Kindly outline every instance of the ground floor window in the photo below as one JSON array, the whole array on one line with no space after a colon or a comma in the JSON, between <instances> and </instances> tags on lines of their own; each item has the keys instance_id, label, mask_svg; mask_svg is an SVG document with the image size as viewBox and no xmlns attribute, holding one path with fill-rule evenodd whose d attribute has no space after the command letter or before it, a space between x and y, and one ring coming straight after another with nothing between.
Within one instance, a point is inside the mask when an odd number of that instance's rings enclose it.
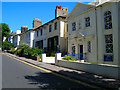
<instances>
[{"instance_id":1,"label":"ground floor window","mask_svg":"<svg viewBox=\"0 0 120 90\"><path fill-rule=\"evenodd\" d=\"M108 35L105 35L105 52L108 53L113 53L113 39L112 34Z\"/></svg>"},{"instance_id":2,"label":"ground floor window","mask_svg":"<svg viewBox=\"0 0 120 90\"><path fill-rule=\"evenodd\" d=\"M75 55L75 46L72 46L72 54Z\"/></svg>"},{"instance_id":3,"label":"ground floor window","mask_svg":"<svg viewBox=\"0 0 120 90\"><path fill-rule=\"evenodd\" d=\"M88 52L91 52L91 41L88 41Z\"/></svg>"}]
</instances>

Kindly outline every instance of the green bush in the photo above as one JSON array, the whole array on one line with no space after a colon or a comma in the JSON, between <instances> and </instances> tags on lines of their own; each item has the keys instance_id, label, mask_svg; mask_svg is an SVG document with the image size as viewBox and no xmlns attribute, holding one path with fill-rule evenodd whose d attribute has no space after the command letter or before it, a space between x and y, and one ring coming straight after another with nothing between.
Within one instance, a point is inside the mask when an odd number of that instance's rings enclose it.
<instances>
[{"instance_id":1,"label":"green bush","mask_svg":"<svg viewBox=\"0 0 120 90\"><path fill-rule=\"evenodd\" d=\"M10 51L10 52L14 54L16 51L14 47L12 47Z\"/></svg>"},{"instance_id":2,"label":"green bush","mask_svg":"<svg viewBox=\"0 0 120 90\"><path fill-rule=\"evenodd\" d=\"M33 56L41 56L41 55L43 51L44 50L37 48L39 47L35 47L34 49L33 47Z\"/></svg>"},{"instance_id":3,"label":"green bush","mask_svg":"<svg viewBox=\"0 0 120 90\"><path fill-rule=\"evenodd\" d=\"M27 49L28 51L28 55L31 56L34 54L33 49L34 48L29 48Z\"/></svg>"},{"instance_id":4,"label":"green bush","mask_svg":"<svg viewBox=\"0 0 120 90\"><path fill-rule=\"evenodd\" d=\"M32 48L28 47L30 46L24 43L22 43L22 45L21 43L16 51L16 54L20 56L28 55L29 56L40 56L41 58L41 55L43 51L44 50L37 48L39 47Z\"/></svg>"},{"instance_id":5,"label":"green bush","mask_svg":"<svg viewBox=\"0 0 120 90\"><path fill-rule=\"evenodd\" d=\"M75 61L75 59L73 57L65 55L66 56L61 59L66 60Z\"/></svg>"},{"instance_id":6,"label":"green bush","mask_svg":"<svg viewBox=\"0 0 120 90\"><path fill-rule=\"evenodd\" d=\"M25 43L23 43L19 45L19 49L20 47L23 51L23 55L28 55L29 47L29 45Z\"/></svg>"},{"instance_id":7,"label":"green bush","mask_svg":"<svg viewBox=\"0 0 120 90\"><path fill-rule=\"evenodd\" d=\"M12 46L12 43L5 41L4 41L2 45L2 50L10 50Z\"/></svg>"},{"instance_id":8,"label":"green bush","mask_svg":"<svg viewBox=\"0 0 120 90\"><path fill-rule=\"evenodd\" d=\"M23 49L22 48L18 48L17 51L17 55L22 56L23 56Z\"/></svg>"}]
</instances>

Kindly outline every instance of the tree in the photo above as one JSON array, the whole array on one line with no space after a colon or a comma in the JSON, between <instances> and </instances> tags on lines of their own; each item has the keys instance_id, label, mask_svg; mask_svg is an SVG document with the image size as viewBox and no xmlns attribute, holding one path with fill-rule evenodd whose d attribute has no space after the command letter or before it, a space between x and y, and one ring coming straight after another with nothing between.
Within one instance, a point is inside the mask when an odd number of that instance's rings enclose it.
<instances>
[{"instance_id":1,"label":"tree","mask_svg":"<svg viewBox=\"0 0 120 90\"><path fill-rule=\"evenodd\" d=\"M10 30L8 25L4 23L0 23L0 32L2 36L1 35L2 39L3 42L3 38L5 37L8 38L10 35Z\"/></svg>"}]
</instances>

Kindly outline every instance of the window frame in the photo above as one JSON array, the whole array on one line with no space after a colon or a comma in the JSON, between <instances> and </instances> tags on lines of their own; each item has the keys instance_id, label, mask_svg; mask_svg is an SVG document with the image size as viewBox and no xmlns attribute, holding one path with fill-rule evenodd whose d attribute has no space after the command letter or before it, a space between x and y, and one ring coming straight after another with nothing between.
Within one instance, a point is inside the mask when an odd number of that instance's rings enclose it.
<instances>
[{"instance_id":1,"label":"window frame","mask_svg":"<svg viewBox=\"0 0 120 90\"><path fill-rule=\"evenodd\" d=\"M54 25L54 29L57 30L57 22L55 22Z\"/></svg>"},{"instance_id":2,"label":"window frame","mask_svg":"<svg viewBox=\"0 0 120 90\"><path fill-rule=\"evenodd\" d=\"M88 41L87 43L87 47L88 53L91 53L91 41Z\"/></svg>"},{"instance_id":3,"label":"window frame","mask_svg":"<svg viewBox=\"0 0 120 90\"><path fill-rule=\"evenodd\" d=\"M81 29L82 29L81 24L81 22L78 22L78 30Z\"/></svg>"},{"instance_id":4,"label":"window frame","mask_svg":"<svg viewBox=\"0 0 120 90\"><path fill-rule=\"evenodd\" d=\"M76 31L76 22L72 22L72 31ZM74 27L74 25L75 25L75 26Z\"/></svg>"},{"instance_id":5,"label":"window frame","mask_svg":"<svg viewBox=\"0 0 120 90\"><path fill-rule=\"evenodd\" d=\"M52 32L52 25L49 25L49 32Z\"/></svg>"},{"instance_id":6,"label":"window frame","mask_svg":"<svg viewBox=\"0 0 120 90\"><path fill-rule=\"evenodd\" d=\"M41 37L43 34L43 30L41 28Z\"/></svg>"},{"instance_id":7,"label":"window frame","mask_svg":"<svg viewBox=\"0 0 120 90\"><path fill-rule=\"evenodd\" d=\"M107 30L112 29L112 12L109 10L108 10L104 12L104 29Z\"/></svg>"},{"instance_id":8,"label":"window frame","mask_svg":"<svg viewBox=\"0 0 120 90\"><path fill-rule=\"evenodd\" d=\"M76 49L75 46L72 46L72 55L75 56L75 49ZM74 49L73 49L74 48ZM73 51L74 50L74 51Z\"/></svg>"},{"instance_id":9,"label":"window frame","mask_svg":"<svg viewBox=\"0 0 120 90\"><path fill-rule=\"evenodd\" d=\"M105 54L113 54L113 40L113 35L112 34L109 34L104 36L105 38ZM112 39L111 42L111 44L108 40L106 44L106 37L108 36L111 35L112 38L110 39ZM112 52L109 51L107 51L107 47L112 49L111 51L112 51ZM112 43L112 48L110 47L109 47ZM108 47L107 45L108 43Z\"/></svg>"},{"instance_id":10,"label":"window frame","mask_svg":"<svg viewBox=\"0 0 120 90\"><path fill-rule=\"evenodd\" d=\"M39 35L39 31L36 32L37 38Z\"/></svg>"},{"instance_id":11,"label":"window frame","mask_svg":"<svg viewBox=\"0 0 120 90\"><path fill-rule=\"evenodd\" d=\"M85 17L85 27L90 27L91 26L90 21L90 17Z\"/></svg>"}]
</instances>

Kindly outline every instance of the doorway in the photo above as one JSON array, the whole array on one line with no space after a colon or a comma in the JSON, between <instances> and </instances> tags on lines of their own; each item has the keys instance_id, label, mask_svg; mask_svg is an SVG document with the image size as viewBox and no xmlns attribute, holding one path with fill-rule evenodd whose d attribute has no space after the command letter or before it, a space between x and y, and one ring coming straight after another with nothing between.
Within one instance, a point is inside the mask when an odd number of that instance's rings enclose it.
<instances>
[{"instance_id":1,"label":"doorway","mask_svg":"<svg viewBox=\"0 0 120 90\"><path fill-rule=\"evenodd\" d=\"M79 57L80 55L80 60L83 60L83 45L80 45L80 54Z\"/></svg>"}]
</instances>

